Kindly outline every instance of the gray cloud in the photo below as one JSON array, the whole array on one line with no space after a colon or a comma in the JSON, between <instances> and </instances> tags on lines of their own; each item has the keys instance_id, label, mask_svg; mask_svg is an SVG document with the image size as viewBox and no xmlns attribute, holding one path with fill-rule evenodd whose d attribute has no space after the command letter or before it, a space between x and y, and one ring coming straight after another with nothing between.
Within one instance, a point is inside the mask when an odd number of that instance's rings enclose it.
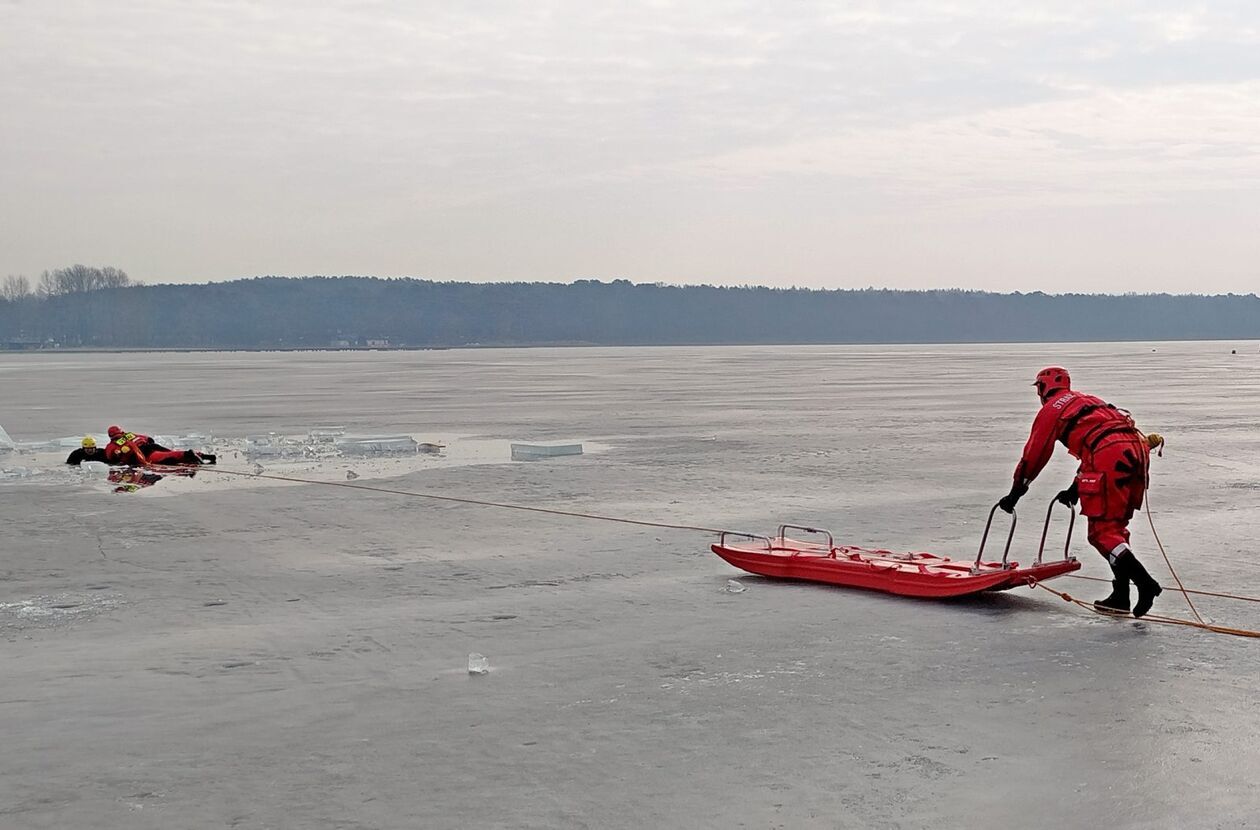
<instances>
[{"instance_id":1,"label":"gray cloud","mask_svg":"<svg viewBox=\"0 0 1260 830\"><path fill-rule=\"evenodd\" d=\"M1027 290L1254 290L1255 229L1260 201L1260 15L1248 3L1150 4L1100 11L1094 3L972 2L792 3L640 2L605 8L591 3L182 2L0 3L0 174L8 193L0 208L0 273L31 273L75 261L115 264L149 281L215 279L262 273L365 273L459 279L568 279L585 276L697 282L988 287Z\"/></svg>"}]
</instances>

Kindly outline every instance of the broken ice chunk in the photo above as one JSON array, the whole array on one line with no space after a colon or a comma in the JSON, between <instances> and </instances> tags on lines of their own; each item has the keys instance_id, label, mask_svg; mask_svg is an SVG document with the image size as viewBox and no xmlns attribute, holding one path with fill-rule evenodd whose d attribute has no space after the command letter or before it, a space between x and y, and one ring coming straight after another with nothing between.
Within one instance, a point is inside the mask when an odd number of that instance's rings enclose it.
<instances>
[{"instance_id":1,"label":"broken ice chunk","mask_svg":"<svg viewBox=\"0 0 1260 830\"><path fill-rule=\"evenodd\" d=\"M335 448L345 455L384 455L413 454L417 452L418 444L411 436L403 435L350 437L339 439L335 442Z\"/></svg>"},{"instance_id":2,"label":"broken ice chunk","mask_svg":"<svg viewBox=\"0 0 1260 830\"><path fill-rule=\"evenodd\" d=\"M282 458L282 457L302 454L302 445L273 433L264 435L252 435L246 437L244 448L247 458Z\"/></svg>"},{"instance_id":3,"label":"broken ice chunk","mask_svg":"<svg viewBox=\"0 0 1260 830\"><path fill-rule=\"evenodd\" d=\"M582 444L548 445L524 444L519 443L510 443L511 460L524 461L583 454Z\"/></svg>"},{"instance_id":4,"label":"broken ice chunk","mask_svg":"<svg viewBox=\"0 0 1260 830\"><path fill-rule=\"evenodd\" d=\"M309 432L308 438L314 443L331 443L345 434L345 426L326 426L313 428Z\"/></svg>"}]
</instances>

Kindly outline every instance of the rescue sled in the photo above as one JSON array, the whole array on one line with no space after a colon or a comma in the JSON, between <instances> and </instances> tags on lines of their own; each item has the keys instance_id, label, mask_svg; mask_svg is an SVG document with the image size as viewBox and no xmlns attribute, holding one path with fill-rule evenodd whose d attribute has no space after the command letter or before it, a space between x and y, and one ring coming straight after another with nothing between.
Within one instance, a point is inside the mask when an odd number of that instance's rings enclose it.
<instances>
[{"instance_id":1,"label":"rescue sled","mask_svg":"<svg viewBox=\"0 0 1260 830\"><path fill-rule=\"evenodd\" d=\"M984 552L997 505L991 509L975 561L958 560L923 552L902 553L835 544L832 533L824 529L782 524L775 538L726 531L711 550L733 566L757 575L880 591L902 596L925 598L949 598L1027 586L1078 570L1081 563L1068 552L1077 511L1069 506L1071 515L1062 559L1045 560L1043 554L1055 502L1051 501L1036 558L1026 567L1008 558L1016 524L1014 513L1001 561L984 561ZM820 542L801 541L787 537L789 530L820 537Z\"/></svg>"}]
</instances>

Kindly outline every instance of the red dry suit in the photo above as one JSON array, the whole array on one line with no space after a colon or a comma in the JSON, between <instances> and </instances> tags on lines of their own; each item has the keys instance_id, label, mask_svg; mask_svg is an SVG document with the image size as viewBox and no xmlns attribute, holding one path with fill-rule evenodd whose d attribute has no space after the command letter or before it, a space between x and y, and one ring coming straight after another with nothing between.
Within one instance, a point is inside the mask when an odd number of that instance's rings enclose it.
<instances>
[{"instance_id":1,"label":"red dry suit","mask_svg":"<svg viewBox=\"0 0 1260 830\"><path fill-rule=\"evenodd\" d=\"M116 465L138 466L153 465L176 465L200 462L195 455L183 450L171 450L158 444L149 436L132 433L122 433L110 441L106 448L105 455L108 463Z\"/></svg>"},{"instance_id":2,"label":"red dry suit","mask_svg":"<svg viewBox=\"0 0 1260 830\"><path fill-rule=\"evenodd\" d=\"M132 433L123 433L111 438L105 449L107 463L116 465L141 466L149 462L149 454L146 448L154 443L149 436Z\"/></svg>"},{"instance_id":3,"label":"red dry suit","mask_svg":"<svg viewBox=\"0 0 1260 830\"><path fill-rule=\"evenodd\" d=\"M1052 393L1035 418L1029 438L1014 474L1016 484L1031 482L1044 468L1053 453L1055 440L1060 441L1081 463L1076 479L1081 511L1088 519L1088 541L1105 557L1110 558L1128 549L1129 533L1127 526L1133 515L1142 505L1148 483L1149 447L1145 437L1136 428L1129 414L1096 397L1070 390L1061 390Z\"/></svg>"},{"instance_id":4,"label":"red dry suit","mask_svg":"<svg viewBox=\"0 0 1260 830\"><path fill-rule=\"evenodd\" d=\"M176 465L197 464L201 463L196 453L186 450L151 449L147 454L147 460L150 465Z\"/></svg>"}]
</instances>

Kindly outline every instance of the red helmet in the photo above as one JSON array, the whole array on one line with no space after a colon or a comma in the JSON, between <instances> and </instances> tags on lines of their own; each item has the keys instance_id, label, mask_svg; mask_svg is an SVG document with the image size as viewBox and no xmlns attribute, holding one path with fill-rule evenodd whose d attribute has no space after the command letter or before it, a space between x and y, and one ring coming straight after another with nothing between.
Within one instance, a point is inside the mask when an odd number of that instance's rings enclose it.
<instances>
[{"instance_id":1,"label":"red helmet","mask_svg":"<svg viewBox=\"0 0 1260 830\"><path fill-rule=\"evenodd\" d=\"M1066 369L1059 367L1047 367L1039 372L1033 385L1037 387L1038 394L1044 400L1051 392L1069 390L1071 382L1070 375Z\"/></svg>"},{"instance_id":2,"label":"red helmet","mask_svg":"<svg viewBox=\"0 0 1260 830\"><path fill-rule=\"evenodd\" d=\"M118 425L112 425L108 427L107 433L110 438L115 438L123 434L123 430Z\"/></svg>"}]
</instances>

